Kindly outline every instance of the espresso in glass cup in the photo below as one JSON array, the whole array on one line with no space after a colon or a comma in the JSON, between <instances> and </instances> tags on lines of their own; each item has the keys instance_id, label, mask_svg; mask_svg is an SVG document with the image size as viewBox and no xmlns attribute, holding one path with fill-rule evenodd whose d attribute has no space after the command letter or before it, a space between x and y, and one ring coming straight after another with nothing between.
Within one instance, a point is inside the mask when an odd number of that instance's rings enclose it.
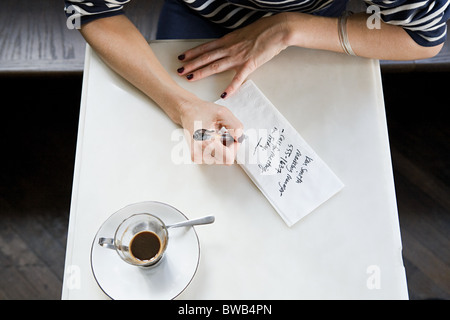
<instances>
[{"instance_id":1,"label":"espresso in glass cup","mask_svg":"<svg viewBox=\"0 0 450 320\"><path fill-rule=\"evenodd\" d=\"M147 213L140 213L132 215L123 221L117 228L113 238L99 238L99 244L103 247L116 250L119 256L126 262L132 265L143 267L147 267L156 266L161 260L167 247L169 237L167 228L163 221L154 215Z\"/></svg>"}]
</instances>

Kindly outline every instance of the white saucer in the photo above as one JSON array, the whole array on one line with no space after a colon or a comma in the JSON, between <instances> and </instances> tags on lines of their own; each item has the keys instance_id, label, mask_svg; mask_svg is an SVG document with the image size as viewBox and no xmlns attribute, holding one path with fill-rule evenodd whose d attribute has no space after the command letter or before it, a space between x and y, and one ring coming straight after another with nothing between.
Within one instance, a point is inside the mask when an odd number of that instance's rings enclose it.
<instances>
[{"instance_id":1,"label":"white saucer","mask_svg":"<svg viewBox=\"0 0 450 320\"><path fill-rule=\"evenodd\" d=\"M161 300L172 299L179 295L189 284L196 273L200 257L200 249L198 237L193 227L185 227L169 229L169 240L167 249L162 260L157 266L147 269L130 265L122 260L115 250L102 247L98 244L98 239L102 237L113 238L116 227L125 219L134 213L150 213L159 217L164 223L169 224L187 220L186 216L176 209L164 203L148 201L129 205L116 212L105 221L98 231L93 241L91 252L91 266L94 277L101 289L112 299L123 300L127 299L134 300L140 299L153 300Z\"/></svg>"}]
</instances>

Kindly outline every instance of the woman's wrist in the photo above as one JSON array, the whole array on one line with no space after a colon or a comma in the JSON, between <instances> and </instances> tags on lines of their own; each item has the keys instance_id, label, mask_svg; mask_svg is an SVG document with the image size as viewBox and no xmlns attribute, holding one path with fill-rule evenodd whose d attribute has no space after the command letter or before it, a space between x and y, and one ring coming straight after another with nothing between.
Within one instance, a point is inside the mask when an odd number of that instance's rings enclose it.
<instances>
[{"instance_id":1,"label":"woman's wrist","mask_svg":"<svg viewBox=\"0 0 450 320\"><path fill-rule=\"evenodd\" d=\"M356 55L364 57L388 60L410 60L428 58L433 56L438 53L442 46L430 47L422 47L416 43L411 38L401 26L393 25L382 22L379 29L370 29L366 26L368 15L364 12L354 14L345 21L341 19L341 24L338 23L338 18L323 17L294 12L284 13L288 32L287 41L287 46L295 46L339 52L346 52L350 46Z\"/></svg>"},{"instance_id":2,"label":"woman's wrist","mask_svg":"<svg viewBox=\"0 0 450 320\"><path fill-rule=\"evenodd\" d=\"M164 111L175 124L181 125L183 117L190 113L196 104L200 99L194 94L177 85L176 86L163 90L166 94L159 99L159 101L155 101Z\"/></svg>"},{"instance_id":3,"label":"woman's wrist","mask_svg":"<svg viewBox=\"0 0 450 320\"><path fill-rule=\"evenodd\" d=\"M320 49L334 51L341 51L338 34L338 29L337 18L324 17L311 15L309 14L294 12L283 13L286 19L287 31L286 42L288 46L295 46L316 49Z\"/></svg>"}]
</instances>

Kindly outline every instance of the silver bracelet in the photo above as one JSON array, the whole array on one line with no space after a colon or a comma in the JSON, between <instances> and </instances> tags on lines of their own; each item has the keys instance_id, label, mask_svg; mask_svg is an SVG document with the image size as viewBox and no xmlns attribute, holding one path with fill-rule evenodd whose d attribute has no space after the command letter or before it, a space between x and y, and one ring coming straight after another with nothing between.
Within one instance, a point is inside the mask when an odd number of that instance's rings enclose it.
<instances>
[{"instance_id":1,"label":"silver bracelet","mask_svg":"<svg viewBox=\"0 0 450 320\"><path fill-rule=\"evenodd\" d=\"M356 56L356 55L352 49L348 39L347 30L347 19L348 17L351 13L346 12L338 18L338 30L339 40L342 48L345 53L349 55Z\"/></svg>"}]
</instances>

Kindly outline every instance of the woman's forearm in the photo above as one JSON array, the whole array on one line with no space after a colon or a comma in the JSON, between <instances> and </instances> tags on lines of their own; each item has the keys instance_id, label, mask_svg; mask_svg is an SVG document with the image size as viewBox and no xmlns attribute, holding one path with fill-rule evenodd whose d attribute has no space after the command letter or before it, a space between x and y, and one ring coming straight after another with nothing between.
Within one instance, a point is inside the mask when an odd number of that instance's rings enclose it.
<instances>
[{"instance_id":1,"label":"woman's forearm","mask_svg":"<svg viewBox=\"0 0 450 320\"><path fill-rule=\"evenodd\" d=\"M423 47L417 44L406 32L402 27L391 25L380 22L381 29L369 29L366 24L368 15L364 13L359 13L349 17L347 21L347 29L348 39L351 46L356 55L364 57L389 60L411 60L427 58L434 56L440 51L442 45L431 47ZM284 13L289 28L288 45L327 50L338 52L343 52L339 39L338 30L338 19L334 18L322 17L297 13Z\"/></svg>"},{"instance_id":2,"label":"woman's forearm","mask_svg":"<svg viewBox=\"0 0 450 320\"><path fill-rule=\"evenodd\" d=\"M130 21L123 15L119 15L95 20L82 26L81 32L86 40L106 63L115 71L153 100L157 104L161 107L172 120L184 128L186 138L190 146L192 160L197 163L233 164L239 145L238 143L234 143L230 146L225 146L216 139L209 141L193 141L193 134L195 130L205 128L218 130L225 126L237 142L242 133L242 124L227 108L200 99L194 94L178 85L160 63L145 39Z\"/></svg>"},{"instance_id":3,"label":"woman's forearm","mask_svg":"<svg viewBox=\"0 0 450 320\"><path fill-rule=\"evenodd\" d=\"M130 21L123 15L111 17L95 20L82 26L80 31L86 40L108 65L119 74L157 103L168 115L175 123L180 124L180 116L187 99L197 99L194 95L181 87L175 82L162 66L152 51L145 39Z\"/></svg>"}]
</instances>

